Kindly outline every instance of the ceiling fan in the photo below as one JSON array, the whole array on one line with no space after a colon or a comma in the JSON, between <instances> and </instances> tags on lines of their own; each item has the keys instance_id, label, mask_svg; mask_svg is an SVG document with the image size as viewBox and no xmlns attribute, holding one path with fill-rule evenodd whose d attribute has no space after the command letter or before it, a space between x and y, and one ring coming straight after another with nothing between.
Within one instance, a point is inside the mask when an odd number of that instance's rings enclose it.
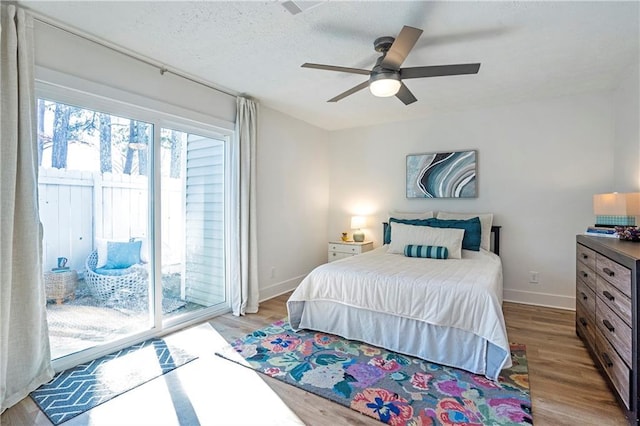
<instances>
[{"instance_id":1,"label":"ceiling fan","mask_svg":"<svg viewBox=\"0 0 640 426\"><path fill-rule=\"evenodd\" d=\"M363 89L368 86L372 94L379 97L397 96L406 106L418 100L401 80L406 79L467 74L477 74L480 67L480 63L428 66L400 68L421 35L423 30L405 25L396 39L389 36L377 38L374 42L375 51L382 53L371 70L310 63L304 63L301 67L366 75L370 76L368 80L328 100L328 102L336 102Z\"/></svg>"}]
</instances>

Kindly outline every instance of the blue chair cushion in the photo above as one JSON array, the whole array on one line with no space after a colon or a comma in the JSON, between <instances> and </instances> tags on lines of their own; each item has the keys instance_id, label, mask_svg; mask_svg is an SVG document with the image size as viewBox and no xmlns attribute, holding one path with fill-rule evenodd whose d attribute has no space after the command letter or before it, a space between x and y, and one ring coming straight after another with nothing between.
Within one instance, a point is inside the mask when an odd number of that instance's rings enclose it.
<instances>
[{"instance_id":1,"label":"blue chair cushion","mask_svg":"<svg viewBox=\"0 0 640 426\"><path fill-rule=\"evenodd\" d=\"M109 241L107 244L107 263L100 269L125 269L135 264L140 263L140 259L141 241L125 242L113 242Z\"/></svg>"},{"instance_id":2,"label":"blue chair cushion","mask_svg":"<svg viewBox=\"0 0 640 426\"><path fill-rule=\"evenodd\" d=\"M104 268L96 268L94 271L96 274L108 276L122 276L131 273L131 269L130 271L129 268L117 269L110 269L106 268L102 267Z\"/></svg>"}]
</instances>

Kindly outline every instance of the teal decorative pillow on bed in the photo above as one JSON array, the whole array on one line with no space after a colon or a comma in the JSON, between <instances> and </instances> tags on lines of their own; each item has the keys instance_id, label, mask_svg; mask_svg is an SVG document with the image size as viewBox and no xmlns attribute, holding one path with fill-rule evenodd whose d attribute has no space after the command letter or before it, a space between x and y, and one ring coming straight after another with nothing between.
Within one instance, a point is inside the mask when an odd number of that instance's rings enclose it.
<instances>
[{"instance_id":1,"label":"teal decorative pillow on bed","mask_svg":"<svg viewBox=\"0 0 640 426\"><path fill-rule=\"evenodd\" d=\"M416 257L438 259L448 259L448 251L447 247L438 246L422 245L406 245L404 251L404 255L408 257Z\"/></svg>"},{"instance_id":2,"label":"teal decorative pillow on bed","mask_svg":"<svg viewBox=\"0 0 640 426\"><path fill-rule=\"evenodd\" d=\"M389 218L389 225L386 230L384 237L384 243L387 244L391 242L392 227L392 223L400 223L408 225L421 226L427 226L437 228L453 228L465 230L462 245L463 249L475 251L479 251L481 243L481 223L478 217L465 220L460 219L446 220L433 218L429 219L418 219L408 220Z\"/></svg>"}]
</instances>

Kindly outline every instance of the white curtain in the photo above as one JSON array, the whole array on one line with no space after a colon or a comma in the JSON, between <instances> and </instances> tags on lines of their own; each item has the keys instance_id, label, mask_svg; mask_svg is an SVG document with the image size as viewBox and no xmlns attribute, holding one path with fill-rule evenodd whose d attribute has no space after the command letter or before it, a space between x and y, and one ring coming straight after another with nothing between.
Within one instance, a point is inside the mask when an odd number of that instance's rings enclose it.
<instances>
[{"instance_id":1,"label":"white curtain","mask_svg":"<svg viewBox=\"0 0 640 426\"><path fill-rule=\"evenodd\" d=\"M239 228L239 238L233 238L235 256L237 260L231 282L231 298L233 314L238 315L257 312L259 295L258 280L256 216L256 151L257 129L257 111L258 107L255 101L242 97L238 97L235 129L234 164L236 165L235 182L238 189L233 218L237 222L235 227Z\"/></svg>"},{"instance_id":2,"label":"white curtain","mask_svg":"<svg viewBox=\"0 0 640 426\"><path fill-rule=\"evenodd\" d=\"M20 401L32 391L53 377L46 319L46 303L42 280L42 262L41 227L39 219L37 192L37 142L36 137L34 79L33 18L23 10L12 5L0 5L0 209L0 412Z\"/></svg>"}]
</instances>

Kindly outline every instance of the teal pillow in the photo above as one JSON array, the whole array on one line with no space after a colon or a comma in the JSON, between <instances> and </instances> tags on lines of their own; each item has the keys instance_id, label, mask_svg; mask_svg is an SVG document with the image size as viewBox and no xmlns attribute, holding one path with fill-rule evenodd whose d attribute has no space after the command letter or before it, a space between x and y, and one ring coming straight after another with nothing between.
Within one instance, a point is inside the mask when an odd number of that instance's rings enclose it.
<instances>
[{"instance_id":1,"label":"teal pillow","mask_svg":"<svg viewBox=\"0 0 640 426\"><path fill-rule=\"evenodd\" d=\"M124 269L136 264L140 263L140 253L142 241L126 242L113 242L109 241L107 244L107 261L103 268L104 269Z\"/></svg>"},{"instance_id":2,"label":"teal pillow","mask_svg":"<svg viewBox=\"0 0 640 426\"><path fill-rule=\"evenodd\" d=\"M419 257L423 258L444 259L448 259L448 251L447 247L440 246L420 245L406 245L404 249L404 255L408 257Z\"/></svg>"},{"instance_id":3,"label":"teal pillow","mask_svg":"<svg viewBox=\"0 0 640 426\"><path fill-rule=\"evenodd\" d=\"M120 269L110 269L106 268L102 267L104 268L97 268L93 271L97 274L111 276L121 276L126 275L130 273L130 271L128 268Z\"/></svg>"},{"instance_id":4,"label":"teal pillow","mask_svg":"<svg viewBox=\"0 0 640 426\"><path fill-rule=\"evenodd\" d=\"M390 218L389 223L394 222L417 226L426 226L440 228L451 228L462 229L465 231L462 244L463 249L475 251L479 251L481 242L481 224L478 216L473 218L464 220L460 219L446 220L434 218L426 219L415 219L409 220ZM391 242L391 226L389 226L384 236L384 243L387 244Z\"/></svg>"}]
</instances>

